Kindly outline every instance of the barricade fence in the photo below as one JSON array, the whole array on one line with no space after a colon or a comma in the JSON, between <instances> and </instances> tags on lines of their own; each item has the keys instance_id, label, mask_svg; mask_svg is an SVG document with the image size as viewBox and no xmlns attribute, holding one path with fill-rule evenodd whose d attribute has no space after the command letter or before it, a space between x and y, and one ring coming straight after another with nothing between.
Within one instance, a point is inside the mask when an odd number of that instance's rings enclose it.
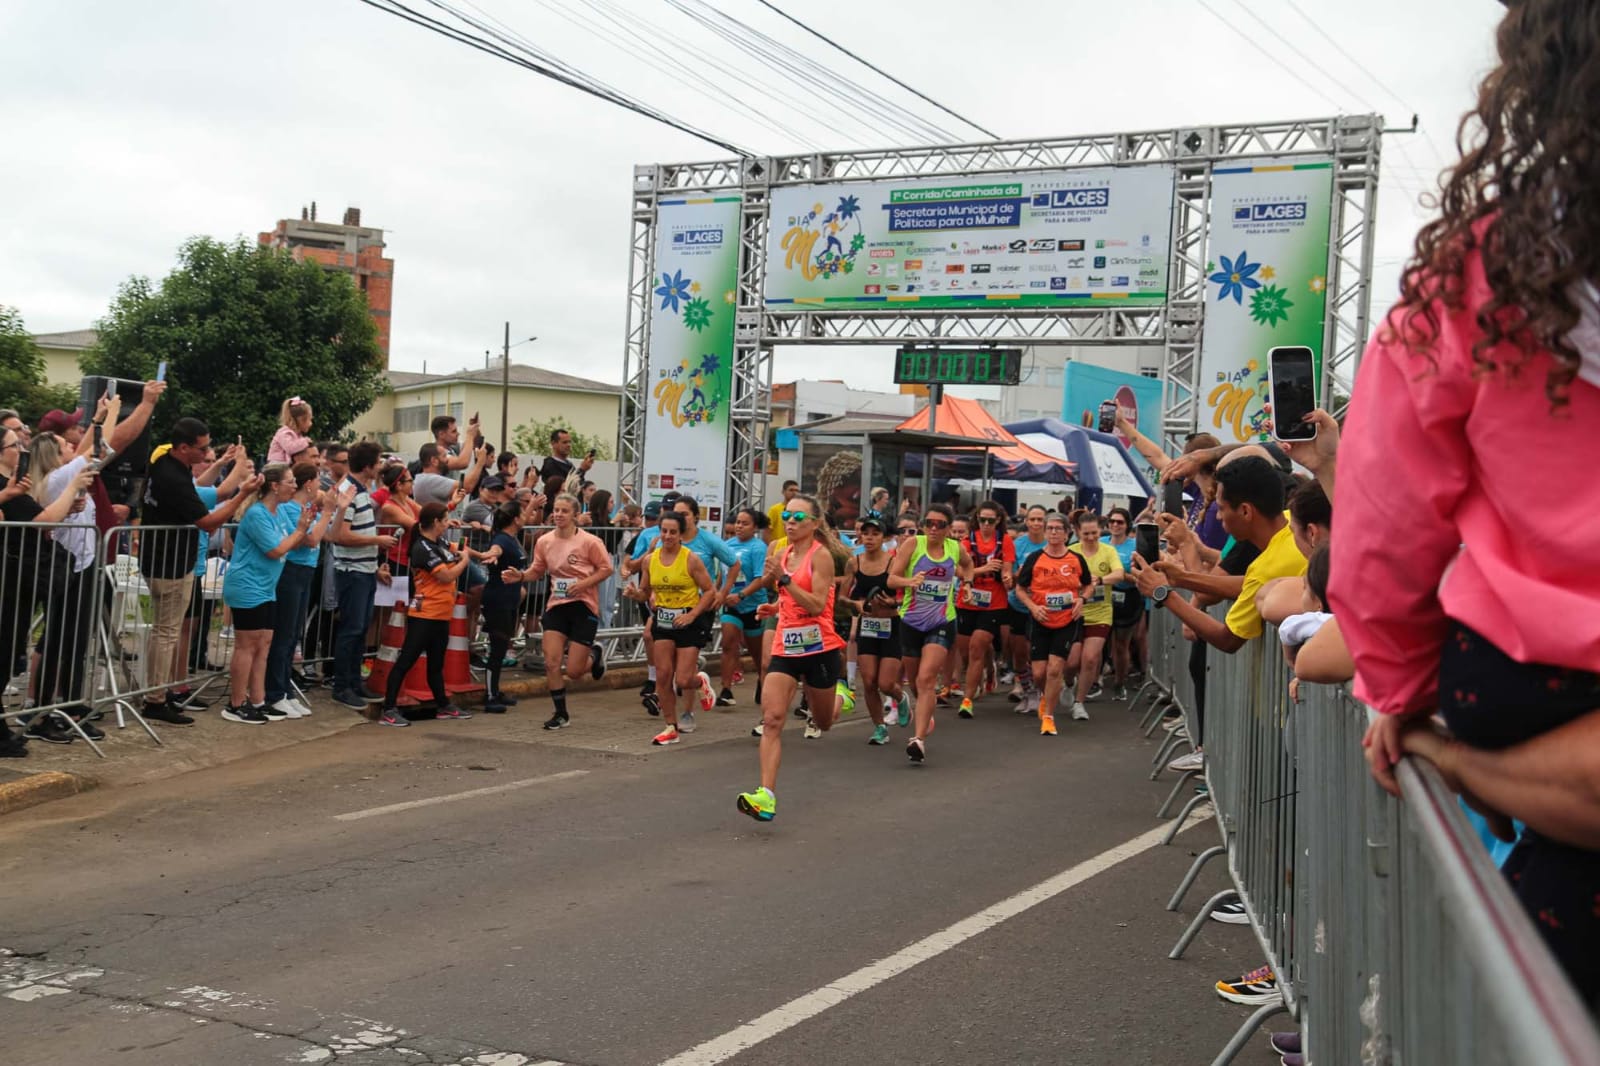
<instances>
[{"instance_id":1,"label":"barricade fence","mask_svg":"<svg viewBox=\"0 0 1600 1066\"><path fill-rule=\"evenodd\" d=\"M1339 686L1301 685L1298 704L1287 695L1291 671L1272 627L1232 656L1207 648L1204 703L1205 783L1222 843L1198 856L1168 908L1176 909L1206 861L1225 855L1233 886L1202 905L1171 954L1181 956L1215 906L1234 895L1244 904L1255 937L1278 978L1280 1002L1259 1008L1214 1062L1230 1061L1266 1017L1284 1011L1300 1021L1306 1063L1382 1066L1523 1062L1547 1064L1600 1064L1600 1034L1457 803L1430 765L1407 758L1398 769L1404 799L1395 801L1372 782L1360 743L1371 712ZM1151 719L1170 707L1183 712L1190 735L1200 736L1199 707L1189 669L1190 645L1172 614L1158 610L1151 620Z\"/></svg>"}]
</instances>

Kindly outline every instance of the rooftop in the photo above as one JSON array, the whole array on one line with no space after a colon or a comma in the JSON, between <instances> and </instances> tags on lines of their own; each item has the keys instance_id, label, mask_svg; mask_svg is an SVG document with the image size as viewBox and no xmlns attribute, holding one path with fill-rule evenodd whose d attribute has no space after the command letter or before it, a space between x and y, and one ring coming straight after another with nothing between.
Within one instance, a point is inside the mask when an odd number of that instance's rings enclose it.
<instances>
[{"instance_id":1,"label":"rooftop","mask_svg":"<svg viewBox=\"0 0 1600 1066\"><path fill-rule=\"evenodd\" d=\"M63 349L87 349L93 347L98 341L98 332L93 328L50 333L35 334L31 337L37 345L44 348Z\"/></svg>"},{"instance_id":2,"label":"rooftop","mask_svg":"<svg viewBox=\"0 0 1600 1066\"><path fill-rule=\"evenodd\" d=\"M524 364L513 363L509 370L509 384L515 387L529 387L559 390L619 394L623 391L619 386ZM502 380L502 370L498 367L433 375L389 370L388 377L392 388L397 392L426 386L430 387L450 383L465 383L499 385Z\"/></svg>"}]
</instances>

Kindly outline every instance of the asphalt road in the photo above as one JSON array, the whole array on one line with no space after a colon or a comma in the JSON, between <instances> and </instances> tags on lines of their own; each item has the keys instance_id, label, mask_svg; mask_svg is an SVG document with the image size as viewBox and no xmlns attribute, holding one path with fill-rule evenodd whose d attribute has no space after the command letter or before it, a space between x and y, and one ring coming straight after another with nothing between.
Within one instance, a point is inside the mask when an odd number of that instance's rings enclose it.
<instances>
[{"instance_id":1,"label":"asphalt road","mask_svg":"<svg viewBox=\"0 0 1600 1066\"><path fill-rule=\"evenodd\" d=\"M1216 998L1210 984L1260 964L1248 929L1211 923L1181 962L1164 957L1188 917L1162 908L1193 853L1216 840L1209 824L1113 863L1101 856L1148 833L1169 783L1146 781L1152 748L1118 704L1094 704L1095 719L1042 739L998 697L981 702L976 722L942 711L925 766L910 767L899 743L873 749L860 716L816 742L787 731L778 820L758 825L735 811L734 794L757 781L750 709L702 714L703 728L676 748L649 750L650 722L624 693L575 700L575 725L554 739L536 730L546 705L530 700L509 715L388 730L367 726L209 771L76 797L0 820L0 1039L7 1061L46 1064L307 1063L606 1064L1106 1063L1208 1063L1248 1012ZM957 924L1070 870L1060 890L997 923ZM1236 1061L1251 1066L1277 1062L1260 1037ZM1223 883L1214 865L1189 896L1190 909ZM756 1021L742 1053L716 1042Z\"/></svg>"}]
</instances>

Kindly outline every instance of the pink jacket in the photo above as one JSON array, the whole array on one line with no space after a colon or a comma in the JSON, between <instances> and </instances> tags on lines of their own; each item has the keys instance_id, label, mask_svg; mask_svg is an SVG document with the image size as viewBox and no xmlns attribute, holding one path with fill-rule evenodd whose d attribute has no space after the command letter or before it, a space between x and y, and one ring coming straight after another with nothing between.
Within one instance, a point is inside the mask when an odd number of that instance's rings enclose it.
<instances>
[{"instance_id":1,"label":"pink jacket","mask_svg":"<svg viewBox=\"0 0 1600 1066\"><path fill-rule=\"evenodd\" d=\"M275 433L270 443L267 456L267 463L286 463L292 461L292 456L302 451L312 443L310 439L290 427L280 426Z\"/></svg>"},{"instance_id":2,"label":"pink jacket","mask_svg":"<svg viewBox=\"0 0 1600 1066\"><path fill-rule=\"evenodd\" d=\"M1553 413L1543 388L1551 359L1539 352L1516 377L1476 375L1470 348L1480 335L1472 312L1491 297L1477 254L1467 264L1466 310L1444 316L1434 351L1437 367L1379 331L1364 353L1338 458L1329 598L1356 667L1355 694L1386 715L1430 710L1435 704L1440 651L1452 618L1473 628L1517 661L1600 671L1600 494L1592 463L1600 421L1600 390L1589 370L1570 387L1570 404Z\"/></svg>"}]
</instances>

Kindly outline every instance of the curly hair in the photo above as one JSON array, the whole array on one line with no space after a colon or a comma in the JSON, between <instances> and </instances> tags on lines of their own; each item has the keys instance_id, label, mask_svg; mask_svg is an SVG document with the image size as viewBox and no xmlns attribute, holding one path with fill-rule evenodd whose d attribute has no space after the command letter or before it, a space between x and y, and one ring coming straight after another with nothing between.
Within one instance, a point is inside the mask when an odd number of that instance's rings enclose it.
<instances>
[{"instance_id":1,"label":"curly hair","mask_svg":"<svg viewBox=\"0 0 1600 1066\"><path fill-rule=\"evenodd\" d=\"M1593 192L1600 173L1600 21L1600 7L1589 0L1524 0L1510 5L1497 31L1498 66L1482 81L1475 109L1462 118L1456 139L1463 156L1444 179L1437 201L1442 215L1422 228L1401 280L1401 298L1394 311L1407 348L1436 362L1434 347L1440 332L1440 306L1456 313L1466 309L1466 263L1472 252L1479 252L1492 297L1473 312L1481 333L1471 353L1480 373L1504 371L1513 378L1538 351L1547 351L1553 363L1544 388L1553 410L1563 406L1582 359L1567 338L1582 315L1574 296L1584 283L1600 277L1600 218ZM1397 336L1392 317L1387 336Z\"/></svg>"}]
</instances>

